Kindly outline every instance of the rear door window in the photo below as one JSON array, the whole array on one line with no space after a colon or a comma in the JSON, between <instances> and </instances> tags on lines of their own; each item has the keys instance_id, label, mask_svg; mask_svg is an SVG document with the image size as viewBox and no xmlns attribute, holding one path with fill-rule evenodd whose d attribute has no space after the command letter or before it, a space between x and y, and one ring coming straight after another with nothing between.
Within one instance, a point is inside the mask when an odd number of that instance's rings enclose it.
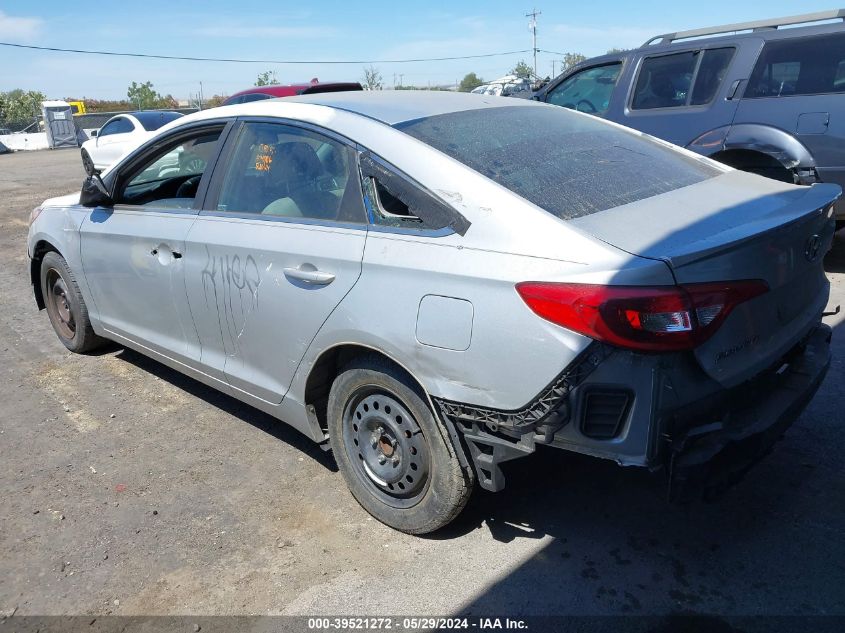
<instances>
[{"instance_id":1,"label":"rear door window","mask_svg":"<svg viewBox=\"0 0 845 633\"><path fill-rule=\"evenodd\" d=\"M618 79L622 65L620 62L589 68L574 74L567 78L547 93L545 100L549 103L593 114L604 114L608 110L612 93Z\"/></svg>"},{"instance_id":2,"label":"rear door window","mask_svg":"<svg viewBox=\"0 0 845 633\"><path fill-rule=\"evenodd\" d=\"M314 131L284 124L255 122L246 122L234 145L216 206L218 212L261 215L267 217L354 222L363 222L365 217L359 181L356 174L354 150L339 141Z\"/></svg>"},{"instance_id":3,"label":"rear door window","mask_svg":"<svg viewBox=\"0 0 845 633\"><path fill-rule=\"evenodd\" d=\"M845 33L767 42L752 73L744 98L760 98L845 92Z\"/></svg>"},{"instance_id":4,"label":"rear door window","mask_svg":"<svg viewBox=\"0 0 845 633\"><path fill-rule=\"evenodd\" d=\"M646 58L643 62L638 75L631 106L635 110L681 107L692 105L705 105L713 100L722 82L735 51L731 46L724 48L699 50Z\"/></svg>"}]
</instances>

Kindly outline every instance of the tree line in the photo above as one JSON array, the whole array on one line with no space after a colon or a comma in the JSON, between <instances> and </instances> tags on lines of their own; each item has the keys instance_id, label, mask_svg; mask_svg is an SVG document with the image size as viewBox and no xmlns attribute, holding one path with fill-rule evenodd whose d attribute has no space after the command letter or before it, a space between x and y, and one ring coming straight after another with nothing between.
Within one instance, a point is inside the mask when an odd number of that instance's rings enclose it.
<instances>
[{"instance_id":1,"label":"tree line","mask_svg":"<svg viewBox=\"0 0 845 633\"><path fill-rule=\"evenodd\" d=\"M110 100L68 97L68 101L84 100L87 113L156 109L172 109L178 107L178 102L172 95L159 93L150 81L140 83L133 81L127 88L126 99ZM0 93L0 124L17 130L34 122L41 113L41 103L47 98L40 91L26 91L17 89ZM359 80L365 90L382 90L384 86L383 76L377 67L371 65L363 69L363 75ZM535 81L541 80L548 81L551 77L540 78L534 75L533 68L524 60L520 60L507 74ZM560 71L554 74L564 73L588 58L580 53L565 53L555 62L560 64ZM456 89L462 92L469 92L487 82L474 72L469 72L460 81ZM268 70L259 74L254 82L255 86L279 85L275 71ZM226 99L226 95L215 95L192 105L204 108L219 106ZM439 87L421 88L399 85L394 89L426 89L439 90ZM624 52L624 49L609 49L608 54Z\"/></svg>"}]
</instances>

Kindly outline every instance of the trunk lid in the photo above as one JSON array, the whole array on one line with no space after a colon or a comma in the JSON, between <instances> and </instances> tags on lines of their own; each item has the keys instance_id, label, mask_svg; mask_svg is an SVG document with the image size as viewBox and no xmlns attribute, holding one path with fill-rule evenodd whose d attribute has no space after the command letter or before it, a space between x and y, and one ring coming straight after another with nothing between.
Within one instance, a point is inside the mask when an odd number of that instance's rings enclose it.
<instances>
[{"instance_id":1,"label":"trunk lid","mask_svg":"<svg viewBox=\"0 0 845 633\"><path fill-rule=\"evenodd\" d=\"M599 239L636 256L665 261L679 284L720 281L763 279L771 290L736 307L712 338L695 350L695 355L705 372L726 387L736 386L778 361L815 326L828 301L829 285L823 269L823 258L831 244L835 226L828 209L841 192L837 185L819 184L809 187L799 187L732 170L718 177L664 194L571 221L573 225Z\"/></svg>"}]
</instances>

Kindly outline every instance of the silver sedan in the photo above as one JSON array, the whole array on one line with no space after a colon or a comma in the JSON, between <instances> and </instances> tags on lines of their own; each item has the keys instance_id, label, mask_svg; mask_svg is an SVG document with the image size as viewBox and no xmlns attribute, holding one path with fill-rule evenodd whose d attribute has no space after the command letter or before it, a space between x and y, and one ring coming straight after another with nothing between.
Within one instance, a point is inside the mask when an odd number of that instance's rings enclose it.
<instances>
[{"instance_id":1,"label":"silver sedan","mask_svg":"<svg viewBox=\"0 0 845 633\"><path fill-rule=\"evenodd\" d=\"M275 416L331 450L354 497L376 518L402 531L425 534L457 517L476 484L493 491L504 487L503 462L529 455L541 444L665 472L673 499L720 491L764 453L810 400L828 368L830 329L821 323L830 289L821 264L833 235L832 204L841 191L835 185L793 186L737 171L615 124L545 104L475 95L398 92L317 94L210 109L172 122L101 175L92 170L80 193L46 201L32 212L28 246L36 303L45 308L61 343L74 352L87 352L109 338Z\"/></svg>"}]
</instances>

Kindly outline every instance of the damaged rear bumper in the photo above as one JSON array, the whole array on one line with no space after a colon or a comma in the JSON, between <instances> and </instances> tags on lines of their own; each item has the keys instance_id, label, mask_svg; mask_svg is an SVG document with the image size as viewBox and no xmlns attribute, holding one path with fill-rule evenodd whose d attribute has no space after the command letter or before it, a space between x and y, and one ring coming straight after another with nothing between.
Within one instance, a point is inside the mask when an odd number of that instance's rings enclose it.
<instances>
[{"instance_id":1,"label":"damaged rear bumper","mask_svg":"<svg viewBox=\"0 0 845 633\"><path fill-rule=\"evenodd\" d=\"M731 395L733 406L725 418L690 428L681 435L669 438L669 500L683 501L702 496L712 498L738 481L753 465L770 452L776 442L801 413L817 391L829 368L831 357L830 349L831 329L822 323L811 333L802 347L785 360L777 370L766 376L758 384L738 387Z\"/></svg>"},{"instance_id":2,"label":"damaged rear bumper","mask_svg":"<svg viewBox=\"0 0 845 633\"><path fill-rule=\"evenodd\" d=\"M669 473L669 498L679 501L702 495L710 497L739 480L745 472L771 450L774 443L792 423L815 394L829 367L831 328L819 322L777 364L746 383L728 390L710 379L689 354L644 355L593 344L525 408L515 411L499 411L434 398L454 441L463 443L482 488L500 491L506 483L500 464L533 453L538 443L613 460L622 465L644 467ZM597 409L604 414L614 402L619 409L613 425L591 426Z\"/></svg>"}]
</instances>

